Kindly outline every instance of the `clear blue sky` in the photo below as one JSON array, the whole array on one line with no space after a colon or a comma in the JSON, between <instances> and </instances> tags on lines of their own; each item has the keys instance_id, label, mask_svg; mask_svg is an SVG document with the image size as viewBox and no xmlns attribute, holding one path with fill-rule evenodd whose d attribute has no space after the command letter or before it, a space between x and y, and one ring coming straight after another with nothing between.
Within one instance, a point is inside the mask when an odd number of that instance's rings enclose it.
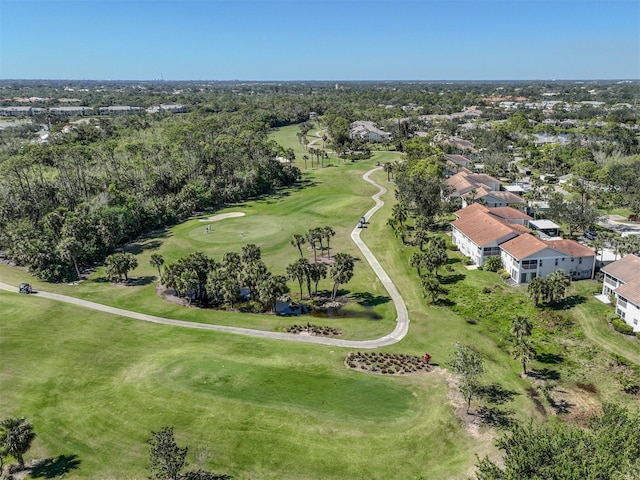
<instances>
[{"instance_id":1,"label":"clear blue sky","mask_svg":"<svg viewBox=\"0 0 640 480\"><path fill-rule=\"evenodd\" d=\"M640 79L640 0L469 0L373 0L367 1L273 0L0 0L0 79L51 79L150 80L162 77L166 80L416 80L563 79Z\"/></svg>"}]
</instances>

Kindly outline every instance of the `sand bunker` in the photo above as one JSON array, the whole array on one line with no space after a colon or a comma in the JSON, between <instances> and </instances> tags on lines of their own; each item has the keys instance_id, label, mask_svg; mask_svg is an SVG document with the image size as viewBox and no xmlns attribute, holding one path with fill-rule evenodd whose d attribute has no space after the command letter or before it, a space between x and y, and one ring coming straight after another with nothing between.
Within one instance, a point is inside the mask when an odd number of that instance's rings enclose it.
<instances>
[{"instance_id":1,"label":"sand bunker","mask_svg":"<svg viewBox=\"0 0 640 480\"><path fill-rule=\"evenodd\" d=\"M245 216L245 213L241 212L231 212L229 213L221 214L206 218L207 219L201 219L198 221L203 222L214 222L222 220L228 218L238 217Z\"/></svg>"}]
</instances>

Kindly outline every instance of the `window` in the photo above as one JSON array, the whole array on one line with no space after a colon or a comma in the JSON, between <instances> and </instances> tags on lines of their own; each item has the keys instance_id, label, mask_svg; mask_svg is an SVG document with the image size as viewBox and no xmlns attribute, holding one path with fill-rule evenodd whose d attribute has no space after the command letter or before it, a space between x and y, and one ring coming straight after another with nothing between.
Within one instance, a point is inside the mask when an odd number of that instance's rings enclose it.
<instances>
[{"instance_id":1,"label":"window","mask_svg":"<svg viewBox=\"0 0 640 480\"><path fill-rule=\"evenodd\" d=\"M556 258L555 261L555 266L559 266L558 265L559 261L558 263L558 258Z\"/></svg>"},{"instance_id":2,"label":"window","mask_svg":"<svg viewBox=\"0 0 640 480\"><path fill-rule=\"evenodd\" d=\"M580 257L579 260L579 264L582 264L582 257Z\"/></svg>"},{"instance_id":3,"label":"window","mask_svg":"<svg viewBox=\"0 0 640 480\"><path fill-rule=\"evenodd\" d=\"M539 261L539 266L542 267L542 260Z\"/></svg>"},{"instance_id":4,"label":"window","mask_svg":"<svg viewBox=\"0 0 640 480\"><path fill-rule=\"evenodd\" d=\"M537 260L523 260L521 263L522 269L527 270L534 270L537 268L538 262Z\"/></svg>"},{"instance_id":5,"label":"window","mask_svg":"<svg viewBox=\"0 0 640 480\"><path fill-rule=\"evenodd\" d=\"M575 262L573 261L575 260L572 256L571 261L571 262Z\"/></svg>"},{"instance_id":6,"label":"window","mask_svg":"<svg viewBox=\"0 0 640 480\"><path fill-rule=\"evenodd\" d=\"M617 314L620 318L625 319L625 315L626 315L624 311L619 309L617 309Z\"/></svg>"}]
</instances>

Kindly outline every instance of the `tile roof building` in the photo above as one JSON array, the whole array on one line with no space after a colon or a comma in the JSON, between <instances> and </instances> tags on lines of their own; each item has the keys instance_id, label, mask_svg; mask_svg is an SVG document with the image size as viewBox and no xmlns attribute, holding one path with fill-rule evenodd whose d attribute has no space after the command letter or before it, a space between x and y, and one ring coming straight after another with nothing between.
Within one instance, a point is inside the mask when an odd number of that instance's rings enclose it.
<instances>
[{"instance_id":1,"label":"tile roof building","mask_svg":"<svg viewBox=\"0 0 640 480\"><path fill-rule=\"evenodd\" d=\"M634 329L634 332L640 332L640 257L630 254L600 269L604 274L602 294L606 295L614 294L616 300L616 314Z\"/></svg>"},{"instance_id":2,"label":"tile roof building","mask_svg":"<svg viewBox=\"0 0 640 480\"><path fill-rule=\"evenodd\" d=\"M499 256L505 268L515 283L525 283L538 276L545 278L560 268L574 279L584 279L593 277L595 265L595 252L573 240L556 240L552 241L542 240L532 234L528 227L531 217L515 209L508 207L500 207L492 208L476 203L455 212L457 219L451 223L452 231L452 241L464 255L469 257L476 265L482 265L489 256Z\"/></svg>"}]
</instances>

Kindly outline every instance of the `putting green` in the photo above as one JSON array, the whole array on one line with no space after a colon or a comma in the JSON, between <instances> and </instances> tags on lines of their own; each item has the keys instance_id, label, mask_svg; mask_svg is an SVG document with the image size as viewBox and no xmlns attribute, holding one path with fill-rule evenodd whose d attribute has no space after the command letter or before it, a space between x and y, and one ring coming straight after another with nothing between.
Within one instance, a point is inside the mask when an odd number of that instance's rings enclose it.
<instances>
[{"instance_id":1,"label":"putting green","mask_svg":"<svg viewBox=\"0 0 640 480\"><path fill-rule=\"evenodd\" d=\"M225 245L243 243L241 244L254 243L260 245L279 238L288 231L286 219L281 217L258 215L229 218L211 223L189 222L186 226L188 230L188 237L192 240L207 243Z\"/></svg>"}]
</instances>

